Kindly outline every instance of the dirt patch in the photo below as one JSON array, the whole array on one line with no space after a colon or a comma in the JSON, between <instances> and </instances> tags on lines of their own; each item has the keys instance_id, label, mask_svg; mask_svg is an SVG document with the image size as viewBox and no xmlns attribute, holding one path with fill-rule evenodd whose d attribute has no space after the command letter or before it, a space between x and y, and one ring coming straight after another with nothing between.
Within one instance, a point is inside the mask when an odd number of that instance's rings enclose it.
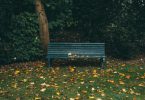
<instances>
[{"instance_id":1,"label":"dirt patch","mask_svg":"<svg viewBox=\"0 0 145 100\"><path fill-rule=\"evenodd\" d=\"M138 66L144 66L145 64L145 57L144 56L140 56L135 58L127 60L116 59L109 57L106 59L107 66L121 66L125 64L125 65Z\"/></svg>"},{"instance_id":2,"label":"dirt patch","mask_svg":"<svg viewBox=\"0 0 145 100\"><path fill-rule=\"evenodd\" d=\"M145 66L145 57L143 56L139 56L139 57L132 59L128 60L114 59L116 58L107 57L106 61L107 67L116 67L124 65L139 66ZM77 64L80 64L84 66L97 66L98 60L97 62L94 58L93 60L74 60L76 61L70 60L72 61L68 60L54 60L53 62L53 66L57 66L57 67L62 65L65 66L72 65L74 64L76 66L80 66ZM17 67L15 68L19 67L23 67L27 68L28 67L43 66L48 65L43 61L30 61L30 62L14 63L15 64L2 65L1 67L5 68L14 67L12 68Z\"/></svg>"}]
</instances>

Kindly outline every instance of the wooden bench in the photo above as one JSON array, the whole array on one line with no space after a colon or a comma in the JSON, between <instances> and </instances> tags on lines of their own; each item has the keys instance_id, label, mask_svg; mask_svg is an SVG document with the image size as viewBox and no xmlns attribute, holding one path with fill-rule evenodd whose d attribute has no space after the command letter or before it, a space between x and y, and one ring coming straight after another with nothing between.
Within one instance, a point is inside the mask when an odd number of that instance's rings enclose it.
<instances>
[{"instance_id":1,"label":"wooden bench","mask_svg":"<svg viewBox=\"0 0 145 100\"><path fill-rule=\"evenodd\" d=\"M103 65L105 61L105 43L49 43L48 48L48 53L47 57L48 61L48 66L51 66L51 59L56 58L95 58L99 59L99 65L100 67L104 67L104 65Z\"/></svg>"}]
</instances>

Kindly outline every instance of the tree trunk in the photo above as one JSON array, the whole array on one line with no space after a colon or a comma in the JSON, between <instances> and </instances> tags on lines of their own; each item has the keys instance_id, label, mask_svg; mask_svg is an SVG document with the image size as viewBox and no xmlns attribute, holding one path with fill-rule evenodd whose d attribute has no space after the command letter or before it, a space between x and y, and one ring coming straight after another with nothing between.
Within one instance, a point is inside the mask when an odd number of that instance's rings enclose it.
<instances>
[{"instance_id":1,"label":"tree trunk","mask_svg":"<svg viewBox=\"0 0 145 100\"><path fill-rule=\"evenodd\" d=\"M41 40L43 49L44 49L45 54L47 54L48 44L50 41L49 35L48 22L44 7L41 1L42 0L35 0L35 4L37 15L38 13L39 27L40 38Z\"/></svg>"}]
</instances>

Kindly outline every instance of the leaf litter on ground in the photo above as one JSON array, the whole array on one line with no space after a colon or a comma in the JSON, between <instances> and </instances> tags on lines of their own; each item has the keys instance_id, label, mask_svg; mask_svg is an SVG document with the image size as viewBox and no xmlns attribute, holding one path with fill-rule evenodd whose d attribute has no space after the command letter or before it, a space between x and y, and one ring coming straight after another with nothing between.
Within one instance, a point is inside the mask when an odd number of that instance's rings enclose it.
<instances>
[{"instance_id":1,"label":"leaf litter on ground","mask_svg":"<svg viewBox=\"0 0 145 100\"><path fill-rule=\"evenodd\" d=\"M136 98L136 100L144 99L145 97L144 92L145 94L145 81L144 83L145 75L145 67L143 66L133 66L125 64L124 63L117 67L108 67L105 69L101 69L97 67L79 67L75 66L53 67L49 68L45 66L43 62L38 61L38 62L21 63L19 64L10 65L2 66L0 69L0 80L1 78L0 87L0 97L5 99L6 98L10 98L17 99L15 98L33 99L37 100L48 99L61 99L59 100L66 99L78 100L85 99L89 99L104 100L107 98L108 100L117 99L115 100L122 99L132 99Z\"/></svg>"}]
</instances>

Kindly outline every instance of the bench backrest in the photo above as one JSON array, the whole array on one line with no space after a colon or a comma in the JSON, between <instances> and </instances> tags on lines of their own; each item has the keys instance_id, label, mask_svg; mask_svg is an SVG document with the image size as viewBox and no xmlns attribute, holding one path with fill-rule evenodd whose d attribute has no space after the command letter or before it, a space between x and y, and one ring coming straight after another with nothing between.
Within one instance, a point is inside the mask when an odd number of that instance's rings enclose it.
<instances>
[{"instance_id":1,"label":"bench backrest","mask_svg":"<svg viewBox=\"0 0 145 100\"><path fill-rule=\"evenodd\" d=\"M89 57L95 57L102 58L100 57L104 58L105 56L105 43L49 43L48 48L48 58L68 58L70 53L71 54L73 55L74 54L81 57L81 56L84 57L82 56Z\"/></svg>"}]
</instances>

